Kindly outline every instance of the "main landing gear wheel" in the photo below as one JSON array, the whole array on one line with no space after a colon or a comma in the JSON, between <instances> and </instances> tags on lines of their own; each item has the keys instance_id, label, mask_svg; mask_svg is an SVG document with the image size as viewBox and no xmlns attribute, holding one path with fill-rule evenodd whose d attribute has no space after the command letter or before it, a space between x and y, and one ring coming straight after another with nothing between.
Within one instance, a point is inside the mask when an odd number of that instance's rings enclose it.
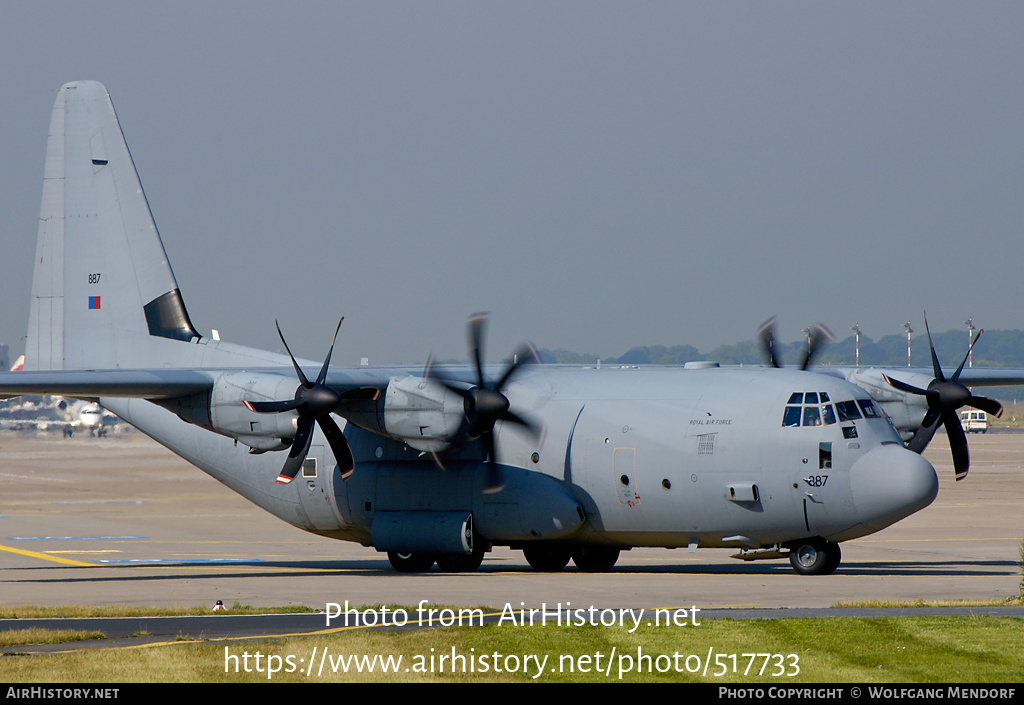
<instances>
[{"instance_id":1,"label":"main landing gear wheel","mask_svg":"<svg viewBox=\"0 0 1024 705\"><path fill-rule=\"evenodd\" d=\"M789 557L792 567L800 575L829 575L836 570L841 560L841 550L839 544L827 542L821 539L809 539L791 547Z\"/></svg>"},{"instance_id":2,"label":"main landing gear wheel","mask_svg":"<svg viewBox=\"0 0 1024 705\"><path fill-rule=\"evenodd\" d=\"M428 571L433 565L435 561L435 556L431 554L415 553L388 552L388 558L390 563L398 572L409 573L415 573Z\"/></svg>"},{"instance_id":3,"label":"main landing gear wheel","mask_svg":"<svg viewBox=\"0 0 1024 705\"><path fill-rule=\"evenodd\" d=\"M442 572L450 573L467 572L473 572L478 569L483 559L484 553L482 546L467 554L461 554L439 555L436 558L437 565Z\"/></svg>"},{"instance_id":4,"label":"main landing gear wheel","mask_svg":"<svg viewBox=\"0 0 1024 705\"><path fill-rule=\"evenodd\" d=\"M538 545L523 548L524 557L533 569L543 572L557 572L562 570L568 563L571 557L571 552L567 547Z\"/></svg>"},{"instance_id":5,"label":"main landing gear wheel","mask_svg":"<svg viewBox=\"0 0 1024 705\"><path fill-rule=\"evenodd\" d=\"M620 549L600 546L582 546L572 550L572 560L582 572L607 572L615 565L620 553Z\"/></svg>"}]
</instances>

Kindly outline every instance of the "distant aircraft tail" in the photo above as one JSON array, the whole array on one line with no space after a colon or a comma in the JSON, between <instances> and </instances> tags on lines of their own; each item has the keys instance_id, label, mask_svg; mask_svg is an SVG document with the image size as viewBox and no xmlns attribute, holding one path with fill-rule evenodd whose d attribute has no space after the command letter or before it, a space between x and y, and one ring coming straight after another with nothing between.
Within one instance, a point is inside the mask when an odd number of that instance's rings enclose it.
<instances>
[{"instance_id":1,"label":"distant aircraft tail","mask_svg":"<svg viewBox=\"0 0 1024 705\"><path fill-rule=\"evenodd\" d=\"M190 321L108 93L101 83L81 80L60 87L50 122L24 368L38 370L149 367L169 364L176 356L173 349L200 338Z\"/></svg>"}]
</instances>

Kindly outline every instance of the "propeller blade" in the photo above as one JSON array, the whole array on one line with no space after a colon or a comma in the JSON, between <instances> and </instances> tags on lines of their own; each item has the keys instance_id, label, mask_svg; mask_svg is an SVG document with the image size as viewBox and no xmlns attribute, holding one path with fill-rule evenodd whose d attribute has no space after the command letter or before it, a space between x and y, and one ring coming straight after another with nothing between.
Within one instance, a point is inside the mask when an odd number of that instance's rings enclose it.
<instances>
[{"instance_id":1,"label":"propeller blade","mask_svg":"<svg viewBox=\"0 0 1024 705\"><path fill-rule=\"evenodd\" d=\"M502 416L500 420L504 422L509 422L520 426L527 430L532 435L536 438L539 438L541 434L541 429L532 421L524 417L518 415L510 411L506 411Z\"/></svg>"},{"instance_id":2,"label":"propeller blade","mask_svg":"<svg viewBox=\"0 0 1024 705\"><path fill-rule=\"evenodd\" d=\"M355 461L349 444L343 433L329 414L315 418L328 442L341 472L342 481L348 481L354 472Z\"/></svg>"},{"instance_id":3,"label":"propeller blade","mask_svg":"<svg viewBox=\"0 0 1024 705\"><path fill-rule=\"evenodd\" d=\"M339 321L327 355L317 378L317 384L322 385L326 379L331 359L340 327L344 320L343 315Z\"/></svg>"},{"instance_id":4,"label":"propeller blade","mask_svg":"<svg viewBox=\"0 0 1024 705\"><path fill-rule=\"evenodd\" d=\"M470 319L468 326L468 332L472 358L476 371L478 387L485 387L485 382L483 376L483 370L482 359L483 355L482 348L482 342L488 316L485 312L473 314Z\"/></svg>"},{"instance_id":5,"label":"propeller blade","mask_svg":"<svg viewBox=\"0 0 1024 705\"><path fill-rule=\"evenodd\" d=\"M280 484L288 484L293 480L306 457L311 444L314 419L308 416L298 418L297 431L287 458L276 482Z\"/></svg>"},{"instance_id":6,"label":"propeller blade","mask_svg":"<svg viewBox=\"0 0 1024 705\"><path fill-rule=\"evenodd\" d=\"M929 408L918 430L912 439L908 442L906 447L910 450L919 454L923 452L932 439L937 429L942 416L941 411L936 408Z\"/></svg>"},{"instance_id":7,"label":"propeller blade","mask_svg":"<svg viewBox=\"0 0 1024 705\"><path fill-rule=\"evenodd\" d=\"M901 381L901 380L888 376L883 373L883 377L890 385L899 390L904 392L923 396L927 394L926 390L921 389L917 387Z\"/></svg>"},{"instance_id":8,"label":"propeller blade","mask_svg":"<svg viewBox=\"0 0 1024 705\"><path fill-rule=\"evenodd\" d=\"M962 371L970 356L974 346L984 331L982 328L974 337L965 356L952 377L952 381L957 381Z\"/></svg>"},{"instance_id":9,"label":"propeller blade","mask_svg":"<svg viewBox=\"0 0 1024 705\"><path fill-rule=\"evenodd\" d=\"M803 358L800 368L802 370L807 370L816 355L820 350L823 344L833 339L834 336L828 328L822 324L819 323L812 326L808 348Z\"/></svg>"},{"instance_id":10,"label":"propeller blade","mask_svg":"<svg viewBox=\"0 0 1024 705\"><path fill-rule=\"evenodd\" d=\"M780 362L775 355L774 348L774 324L777 317L773 316L759 326L759 335L761 340L762 348L768 358L771 365L776 368L782 368Z\"/></svg>"},{"instance_id":11,"label":"propeller blade","mask_svg":"<svg viewBox=\"0 0 1024 705\"><path fill-rule=\"evenodd\" d=\"M300 406L302 402L296 398L291 400L273 401L243 401L243 404L252 411L258 413L275 413L293 410Z\"/></svg>"},{"instance_id":12,"label":"propeller blade","mask_svg":"<svg viewBox=\"0 0 1024 705\"><path fill-rule=\"evenodd\" d=\"M969 454L966 436L958 416L955 411L948 411L943 414L943 421L949 441L954 464L955 475L957 482L963 479L968 475L969 465Z\"/></svg>"},{"instance_id":13,"label":"propeller blade","mask_svg":"<svg viewBox=\"0 0 1024 705\"><path fill-rule=\"evenodd\" d=\"M312 386L299 366L286 341L277 320L274 321L281 340L293 364L295 370L304 388L309 388Z\"/></svg>"},{"instance_id":14,"label":"propeller blade","mask_svg":"<svg viewBox=\"0 0 1024 705\"><path fill-rule=\"evenodd\" d=\"M997 418L1001 417L1003 409L1002 404L996 400L989 398L972 395L967 404L974 408L979 409Z\"/></svg>"},{"instance_id":15,"label":"propeller blade","mask_svg":"<svg viewBox=\"0 0 1024 705\"><path fill-rule=\"evenodd\" d=\"M943 373L934 348L927 321L926 314L924 318L926 333L928 339L931 358L933 366L933 373L935 378L940 382L945 382L946 380Z\"/></svg>"},{"instance_id":16,"label":"propeller blade","mask_svg":"<svg viewBox=\"0 0 1024 705\"><path fill-rule=\"evenodd\" d=\"M525 365L539 362L538 354L536 349L532 344L526 343L517 350L513 357L513 362L506 371L495 386L495 389L499 391L503 389L515 374Z\"/></svg>"},{"instance_id":17,"label":"propeller blade","mask_svg":"<svg viewBox=\"0 0 1024 705\"><path fill-rule=\"evenodd\" d=\"M487 461L488 467L488 479L485 487L483 493L490 496L498 494L504 489L505 485L502 479L501 473L501 469L497 462L495 442L493 432L489 432L483 438L487 449L488 455Z\"/></svg>"},{"instance_id":18,"label":"propeller blade","mask_svg":"<svg viewBox=\"0 0 1024 705\"><path fill-rule=\"evenodd\" d=\"M446 473L447 469L443 462L439 453L435 450L431 450L430 454L437 468Z\"/></svg>"}]
</instances>

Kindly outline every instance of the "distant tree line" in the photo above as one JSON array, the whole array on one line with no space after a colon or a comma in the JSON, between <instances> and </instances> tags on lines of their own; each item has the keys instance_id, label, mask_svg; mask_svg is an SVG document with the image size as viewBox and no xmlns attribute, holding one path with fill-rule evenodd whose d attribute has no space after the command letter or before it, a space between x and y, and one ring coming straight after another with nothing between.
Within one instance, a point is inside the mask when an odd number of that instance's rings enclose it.
<instances>
[{"instance_id":1,"label":"distant tree line","mask_svg":"<svg viewBox=\"0 0 1024 705\"><path fill-rule=\"evenodd\" d=\"M756 339L720 346L708 352L702 352L690 345L665 346L661 345L632 347L619 357L561 350L539 349L542 361L548 363L592 365L600 360L602 364L632 365L638 364L680 365L690 361L709 360L725 365L764 364L766 360L760 344ZM973 350L974 366L1024 368L1024 330L987 330ZM860 338L860 366L907 366L907 340L905 335L897 334L886 336L876 341L862 334ZM937 354L944 367L954 368L961 362L968 349L967 332L954 330L932 335ZM817 353L815 365L854 365L856 358L856 338L852 336L827 344ZM915 367L932 367L926 335L914 333L911 346L911 365ZM787 364L796 365L802 358L807 340L800 340L787 344L775 341L776 354Z\"/></svg>"}]
</instances>

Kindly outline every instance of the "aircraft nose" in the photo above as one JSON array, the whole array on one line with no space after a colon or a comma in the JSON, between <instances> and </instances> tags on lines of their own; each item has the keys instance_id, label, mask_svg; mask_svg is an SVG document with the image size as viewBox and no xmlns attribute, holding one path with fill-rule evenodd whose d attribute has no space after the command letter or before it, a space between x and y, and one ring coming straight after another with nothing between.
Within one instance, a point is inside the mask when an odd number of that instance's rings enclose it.
<instances>
[{"instance_id":1,"label":"aircraft nose","mask_svg":"<svg viewBox=\"0 0 1024 705\"><path fill-rule=\"evenodd\" d=\"M887 444L874 449L855 462L850 471L850 481L854 504L863 524L873 531L877 531L929 505L936 497L938 490L938 477L932 465L920 455L895 444Z\"/></svg>"}]
</instances>

